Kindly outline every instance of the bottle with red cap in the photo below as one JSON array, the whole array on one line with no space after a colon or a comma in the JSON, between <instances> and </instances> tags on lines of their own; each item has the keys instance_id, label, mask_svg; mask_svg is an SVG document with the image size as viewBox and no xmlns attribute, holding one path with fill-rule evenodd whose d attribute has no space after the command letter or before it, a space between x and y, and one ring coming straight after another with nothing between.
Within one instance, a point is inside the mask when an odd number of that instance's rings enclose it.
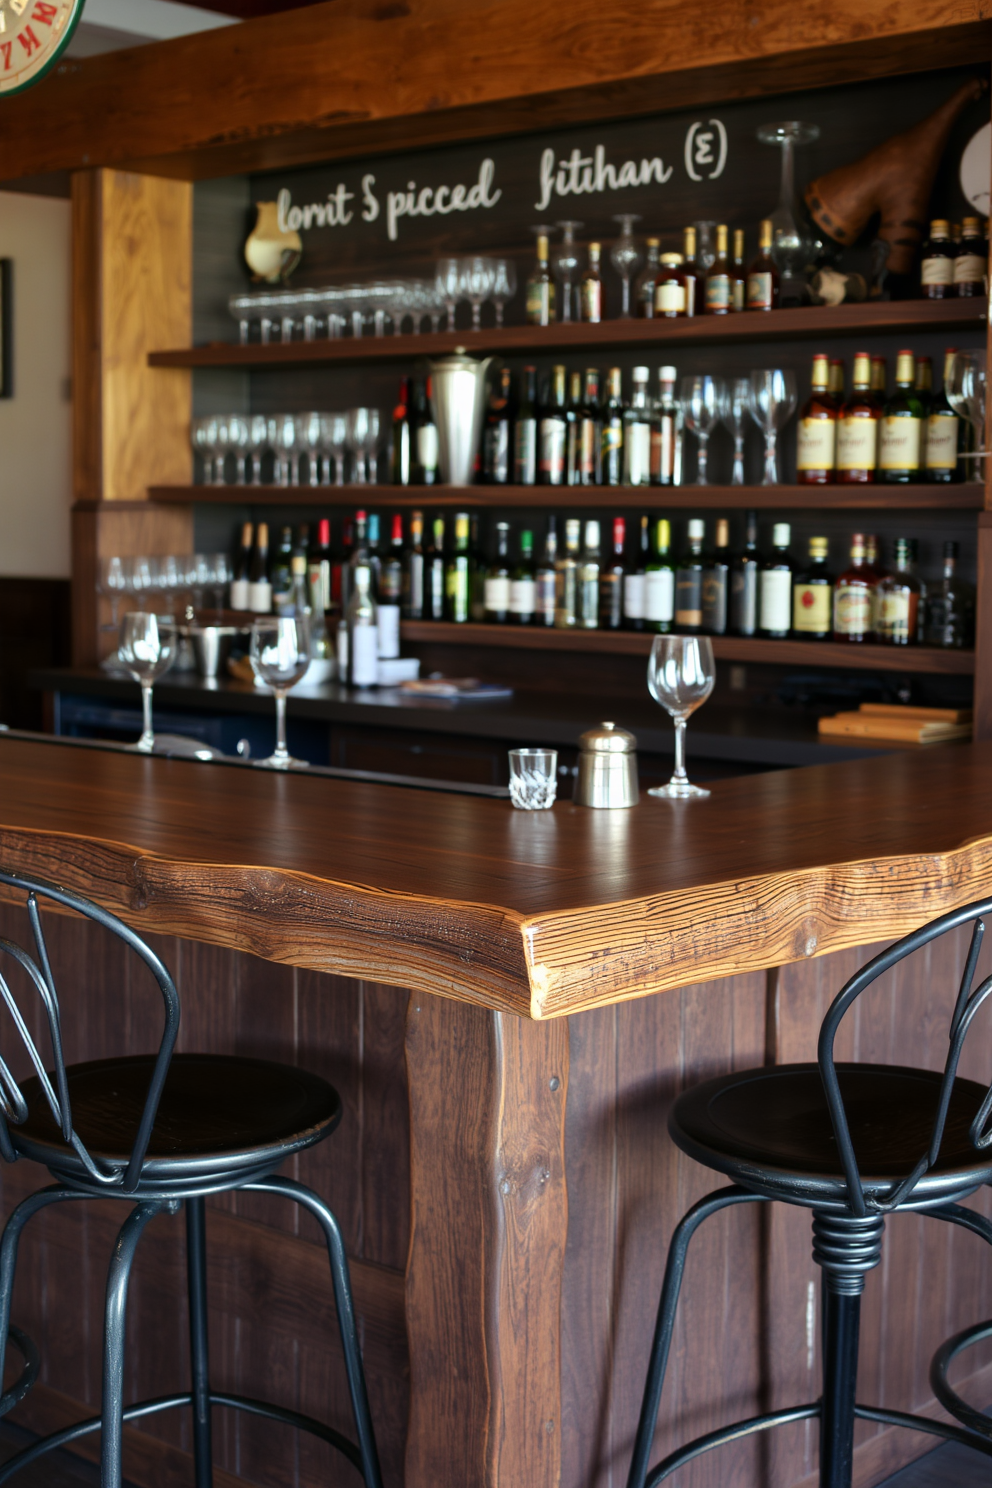
<instances>
[{"instance_id":1,"label":"bottle with red cap","mask_svg":"<svg viewBox=\"0 0 992 1488\"><path fill-rule=\"evenodd\" d=\"M399 398L393 412L391 439L391 478L394 485L407 486L411 481L411 427L409 403L410 399L410 377L404 376L400 379Z\"/></svg>"},{"instance_id":2,"label":"bottle with red cap","mask_svg":"<svg viewBox=\"0 0 992 1488\"><path fill-rule=\"evenodd\" d=\"M327 614L332 611L332 561L330 527L330 520L325 518L319 521L315 539L308 555L308 580L311 608L315 616Z\"/></svg>"}]
</instances>

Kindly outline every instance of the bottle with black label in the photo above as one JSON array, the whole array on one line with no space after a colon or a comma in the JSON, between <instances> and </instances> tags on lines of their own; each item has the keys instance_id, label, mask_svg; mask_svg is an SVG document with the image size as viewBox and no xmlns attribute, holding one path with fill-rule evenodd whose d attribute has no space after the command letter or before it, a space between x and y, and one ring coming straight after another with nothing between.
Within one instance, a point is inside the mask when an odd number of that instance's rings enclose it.
<instances>
[{"instance_id":1,"label":"bottle with black label","mask_svg":"<svg viewBox=\"0 0 992 1488\"><path fill-rule=\"evenodd\" d=\"M916 544L912 539L896 538L895 543L895 567L877 585L875 609L875 639L877 643L900 646L916 644L919 632L919 611L922 586L915 573Z\"/></svg>"},{"instance_id":2,"label":"bottle with black label","mask_svg":"<svg viewBox=\"0 0 992 1488\"><path fill-rule=\"evenodd\" d=\"M829 359L826 353L814 354L811 382L811 395L799 412L797 435L797 484L823 485L834 481L836 453L837 405L829 390Z\"/></svg>"},{"instance_id":3,"label":"bottle with black label","mask_svg":"<svg viewBox=\"0 0 992 1488\"><path fill-rule=\"evenodd\" d=\"M599 628L599 594L601 563L600 546L600 525L597 519L585 521L583 549L578 562L576 581L577 609L577 624L579 628L590 629Z\"/></svg>"},{"instance_id":4,"label":"bottle with black label","mask_svg":"<svg viewBox=\"0 0 992 1488\"><path fill-rule=\"evenodd\" d=\"M539 433L538 477L540 484L556 486L564 484L567 428L566 407L566 368L562 365L555 365L552 372L547 399L540 412Z\"/></svg>"},{"instance_id":5,"label":"bottle with black label","mask_svg":"<svg viewBox=\"0 0 992 1488\"><path fill-rule=\"evenodd\" d=\"M980 220L976 217L964 217L962 225L962 238L955 257L953 276L955 294L959 297L973 297L982 295L988 270L988 256L986 244L982 234Z\"/></svg>"},{"instance_id":6,"label":"bottle with black label","mask_svg":"<svg viewBox=\"0 0 992 1488\"><path fill-rule=\"evenodd\" d=\"M394 409L391 434L391 478L394 485L409 486L411 479L411 425L409 405L410 399L410 378L405 376L400 378L400 384L398 401Z\"/></svg>"},{"instance_id":7,"label":"bottle with black label","mask_svg":"<svg viewBox=\"0 0 992 1488\"><path fill-rule=\"evenodd\" d=\"M486 484L500 485L509 483L511 472L512 386L512 372L507 368L501 368L497 381L491 387L483 434L482 478Z\"/></svg>"},{"instance_id":8,"label":"bottle with black label","mask_svg":"<svg viewBox=\"0 0 992 1488\"><path fill-rule=\"evenodd\" d=\"M400 655L400 620L403 584L403 527L401 514L394 514L392 519L390 543L381 561L377 596L378 619L379 657L392 660Z\"/></svg>"},{"instance_id":9,"label":"bottle with black label","mask_svg":"<svg viewBox=\"0 0 992 1488\"><path fill-rule=\"evenodd\" d=\"M789 523L774 523L772 538L772 550L761 566L759 577L759 603L758 626L760 635L772 638L786 638L789 634L792 621L792 594L794 566L789 553L791 530Z\"/></svg>"},{"instance_id":10,"label":"bottle with black label","mask_svg":"<svg viewBox=\"0 0 992 1488\"><path fill-rule=\"evenodd\" d=\"M748 269L746 287L746 309L750 311L770 311L778 307L780 292L780 276L771 254L773 239L773 225L771 219L761 220L759 231L759 252Z\"/></svg>"},{"instance_id":11,"label":"bottle with black label","mask_svg":"<svg viewBox=\"0 0 992 1488\"><path fill-rule=\"evenodd\" d=\"M829 543L827 537L811 537L809 541L809 556L807 565L795 575L793 587L793 631L797 638L823 641L831 639L833 621L832 597L833 584L828 565Z\"/></svg>"},{"instance_id":12,"label":"bottle with black label","mask_svg":"<svg viewBox=\"0 0 992 1488\"><path fill-rule=\"evenodd\" d=\"M705 283L705 313L723 315L730 313L733 305L733 271L728 254L728 226L720 223L716 229L716 257L706 274Z\"/></svg>"},{"instance_id":13,"label":"bottle with black label","mask_svg":"<svg viewBox=\"0 0 992 1488\"><path fill-rule=\"evenodd\" d=\"M567 519L565 526L565 550L557 555L555 566L555 608L554 623L556 628L569 629L577 627L579 610L578 579L581 522L577 519Z\"/></svg>"},{"instance_id":14,"label":"bottle with black label","mask_svg":"<svg viewBox=\"0 0 992 1488\"><path fill-rule=\"evenodd\" d=\"M467 623L470 618L471 588L470 557L470 519L468 513L456 513L454 529L454 546L445 563L445 580L446 620L455 623Z\"/></svg>"},{"instance_id":15,"label":"bottle with black label","mask_svg":"<svg viewBox=\"0 0 992 1488\"><path fill-rule=\"evenodd\" d=\"M637 551L623 582L623 610L624 624L626 628L639 631L645 629L645 603L644 598L646 567L649 560L649 517L642 514L639 524Z\"/></svg>"},{"instance_id":16,"label":"bottle with black label","mask_svg":"<svg viewBox=\"0 0 992 1488\"><path fill-rule=\"evenodd\" d=\"M429 377L424 381L418 378L414 384L413 407L411 418L411 485L435 485L438 479L438 437L430 402L431 381Z\"/></svg>"},{"instance_id":17,"label":"bottle with black label","mask_svg":"<svg viewBox=\"0 0 992 1488\"><path fill-rule=\"evenodd\" d=\"M537 240L537 256L535 266L527 282L525 304L527 321L531 324L547 326L555 322L555 283L548 264L548 237L542 233Z\"/></svg>"},{"instance_id":18,"label":"bottle with black label","mask_svg":"<svg viewBox=\"0 0 992 1488\"><path fill-rule=\"evenodd\" d=\"M652 429L648 390L649 368L642 366L633 368L631 401L623 416L624 427L623 438L625 484L632 486L648 486L651 479L651 441Z\"/></svg>"},{"instance_id":19,"label":"bottle with black label","mask_svg":"<svg viewBox=\"0 0 992 1488\"><path fill-rule=\"evenodd\" d=\"M259 522L248 575L248 609L254 614L266 614L272 611L272 591L268 571L269 530L266 522Z\"/></svg>"},{"instance_id":20,"label":"bottle with black label","mask_svg":"<svg viewBox=\"0 0 992 1488\"><path fill-rule=\"evenodd\" d=\"M528 625L534 622L536 607L536 586L533 556L533 531L525 529L519 534L519 559L511 574L510 587L509 620L511 624Z\"/></svg>"},{"instance_id":21,"label":"bottle with black label","mask_svg":"<svg viewBox=\"0 0 992 1488\"><path fill-rule=\"evenodd\" d=\"M645 264L634 283L633 294L634 315L638 318L654 318L655 310L655 291L659 268L659 259L660 239L649 236L646 240L646 253Z\"/></svg>"},{"instance_id":22,"label":"bottle with black label","mask_svg":"<svg viewBox=\"0 0 992 1488\"><path fill-rule=\"evenodd\" d=\"M946 391L953 361L956 353L954 349L948 349L945 354L942 390L932 399L927 419L926 456L926 477L929 482L943 484L962 480L962 465L959 458L962 450L962 422L949 404Z\"/></svg>"},{"instance_id":23,"label":"bottle with black label","mask_svg":"<svg viewBox=\"0 0 992 1488\"><path fill-rule=\"evenodd\" d=\"M748 511L746 517L746 533L744 549L731 560L729 576L729 628L733 634L741 636L754 636L757 630L758 612L758 581L759 561L757 547L757 519L755 511Z\"/></svg>"},{"instance_id":24,"label":"bottle with black label","mask_svg":"<svg viewBox=\"0 0 992 1488\"><path fill-rule=\"evenodd\" d=\"M598 369L591 368L586 370L584 395L581 405L578 409L576 434L578 466L578 484L585 486L598 485L600 481L601 465L600 381Z\"/></svg>"},{"instance_id":25,"label":"bottle with black label","mask_svg":"<svg viewBox=\"0 0 992 1488\"><path fill-rule=\"evenodd\" d=\"M523 371L522 393L514 424L514 470L513 483L519 485L534 485L537 478L538 417L536 369L532 366L526 366Z\"/></svg>"},{"instance_id":26,"label":"bottle with black label","mask_svg":"<svg viewBox=\"0 0 992 1488\"><path fill-rule=\"evenodd\" d=\"M663 365L659 370L659 391L651 422L651 484L666 486L679 484L681 475L682 411L675 397L676 367Z\"/></svg>"},{"instance_id":27,"label":"bottle with black label","mask_svg":"<svg viewBox=\"0 0 992 1488\"><path fill-rule=\"evenodd\" d=\"M645 567L643 588L644 628L649 631L666 634L672 631L675 618L676 594L676 576L671 556L671 529L669 520L661 518L654 521L651 537L651 552Z\"/></svg>"},{"instance_id":28,"label":"bottle with black label","mask_svg":"<svg viewBox=\"0 0 992 1488\"><path fill-rule=\"evenodd\" d=\"M704 568L703 547L705 539L705 523L703 519L689 519L687 530L687 546L679 562L675 576L675 627L680 633L699 634L702 629L702 587Z\"/></svg>"},{"instance_id":29,"label":"bottle with black label","mask_svg":"<svg viewBox=\"0 0 992 1488\"><path fill-rule=\"evenodd\" d=\"M882 483L901 484L916 482L920 477L920 458L922 439L923 408L915 391L915 367L913 351L901 350L897 356L896 389L892 397L887 400L879 431L879 478Z\"/></svg>"},{"instance_id":30,"label":"bottle with black label","mask_svg":"<svg viewBox=\"0 0 992 1488\"><path fill-rule=\"evenodd\" d=\"M250 521L242 524L239 550L234 563L232 580L230 585L229 604L232 610L246 611L250 609L250 577L253 542L253 525Z\"/></svg>"},{"instance_id":31,"label":"bottle with black label","mask_svg":"<svg viewBox=\"0 0 992 1488\"><path fill-rule=\"evenodd\" d=\"M588 323L597 324L602 321L603 289L600 266L601 254L601 243L591 242L588 246L588 265L580 280L579 293L580 319Z\"/></svg>"},{"instance_id":32,"label":"bottle with black label","mask_svg":"<svg viewBox=\"0 0 992 1488\"><path fill-rule=\"evenodd\" d=\"M484 582L484 618L486 622L504 624L510 619L511 587L511 578L509 562L509 522L501 521L496 524L496 557L486 572Z\"/></svg>"},{"instance_id":33,"label":"bottle with black label","mask_svg":"<svg viewBox=\"0 0 992 1488\"><path fill-rule=\"evenodd\" d=\"M441 621L445 618L446 605L445 568L445 520L443 516L435 516L432 525L432 541L426 557L424 596L425 618Z\"/></svg>"},{"instance_id":34,"label":"bottle with black label","mask_svg":"<svg viewBox=\"0 0 992 1488\"><path fill-rule=\"evenodd\" d=\"M621 369L614 367L609 370L606 403L602 413L601 432L601 483L608 486L620 486L623 480L623 421L622 376Z\"/></svg>"},{"instance_id":35,"label":"bottle with black label","mask_svg":"<svg viewBox=\"0 0 992 1488\"><path fill-rule=\"evenodd\" d=\"M722 635L726 633L728 621L729 525L728 519L720 518L716 525L715 548L705 559L702 586L702 629L709 634Z\"/></svg>"},{"instance_id":36,"label":"bottle with black label","mask_svg":"<svg viewBox=\"0 0 992 1488\"><path fill-rule=\"evenodd\" d=\"M624 586L626 575L624 556L626 524L623 516L615 516L612 524L613 546L611 559L601 563L599 585L599 624L602 629L619 630L624 624Z\"/></svg>"},{"instance_id":37,"label":"bottle with black label","mask_svg":"<svg viewBox=\"0 0 992 1488\"><path fill-rule=\"evenodd\" d=\"M416 510L411 513L409 542L402 556L402 615L404 619L417 620L424 618L425 608L425 556L423 544L423 512Z\"/></svg>"},{"instance_id":38,"label":"bottle with black label","mask_svg":"<svg viewBox=\"0 0 992 1488\"><path fill-rule=\"evenodd\" d=\"M547 526L543 552L535 577L536 592L535 619L537 624L546 627L553 627L555 623L556 599L557 529L556 516L550 515L547 520Z\"/></svg>"},{"instance_id":39,"label":"bottle with black label","mask_svg":"<svg viewBox=\"0 0 992 1488\"><path fill-rule=\"evenodd\" d=\"M944 543L943 575L940 581L932 585L928 584L925 609L924 642L929 645L954 649L967 648L974 643L974 592L971 585L960 579L957 574L958 544L953 540Z\"/></svg>"},{"instance_id":40,"label":"bottle with black label","mask_svg":"<svg viewBox=\"0 0 992 1488\"><path fill-rule=\"evenodd\" d=\"M933 299L948 298L955 294L954 283L954 274L956 251L954 244L950 237L948 221L936 218L930 225L930 237L921 250L921 297Z\"/></svg>"}]
</instances>

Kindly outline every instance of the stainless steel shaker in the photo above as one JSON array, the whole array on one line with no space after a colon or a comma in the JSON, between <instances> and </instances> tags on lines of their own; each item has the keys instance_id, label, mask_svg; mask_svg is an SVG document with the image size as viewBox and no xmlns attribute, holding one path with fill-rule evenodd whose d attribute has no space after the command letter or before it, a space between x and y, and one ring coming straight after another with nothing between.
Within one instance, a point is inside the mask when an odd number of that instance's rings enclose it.
<instances>
[{"instance_id":1,"label":"stainless steel shaker","mask_svg":"<svg viewBox=\"0 0 992 1488\"><path fill-rule=\"evenodd\" d=\"M598 808L627 808L637 804L639 797L636 736L612 722L604 722L581 735L577 777L573 798L576 804Z\"/></svg>"}]
</instances>

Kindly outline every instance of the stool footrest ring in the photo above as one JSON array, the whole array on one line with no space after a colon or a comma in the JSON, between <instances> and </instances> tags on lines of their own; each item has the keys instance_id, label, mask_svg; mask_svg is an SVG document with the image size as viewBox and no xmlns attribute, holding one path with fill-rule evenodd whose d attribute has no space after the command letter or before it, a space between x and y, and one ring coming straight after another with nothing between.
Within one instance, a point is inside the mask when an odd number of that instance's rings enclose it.
<instances>
[{"instance_id":1,"label":"stool footrest ring","mask_svg":"<svg viewBox=\"0 0 992 1488\"><path fill-rule=\"evenodd\" d=\"M250 1398L218 1392L210 1392L210 1404L240 1410L289 1425L317 1436L342 1453L361 1474L362 1468L358 1446L328 1425L293 1410ZM16 1473L50 1451L66 1446L86 1435L101 1430L102 1417L94 1416L34 1442L0 1466L0 1483L5 1482ZM192 1405L192 1392L187 1392L143 1401L127 1407L123 1413L123 1422L128 1423L165 1410Z\"/></svg>"},{"instance_id":2,"label":"stool footrest ring","mask_svg":"<svg viewBox=\"0 0 992 1488\"><path fill-rule=\"evenodd\" d=\"M23 1400L35 1382L40 1369L40 1356L34 1342L19 1328L11 1324L8 1329L8 1340L13 1343L24 1359L24 1368L18 1378L0 1398L0 1417L5 1415Z\"/></svg>"},{"instance_id":3,"label":"stool footrest ring","mask_svg":"<svg viewBox=\"0 0 992 1488\"><path fill-rule=\"evenodd\" d=\"M992 1418L964 1400L950 1384L947 1378L947 1371L956 1356L975 1343L992 1337L992 1320L980 1323L960 1332L949 1339L936 1351L931 1362L930 1383L936 1397L944 1408L967 1428L992 1444Z\"/></svg>"}]
</instances>

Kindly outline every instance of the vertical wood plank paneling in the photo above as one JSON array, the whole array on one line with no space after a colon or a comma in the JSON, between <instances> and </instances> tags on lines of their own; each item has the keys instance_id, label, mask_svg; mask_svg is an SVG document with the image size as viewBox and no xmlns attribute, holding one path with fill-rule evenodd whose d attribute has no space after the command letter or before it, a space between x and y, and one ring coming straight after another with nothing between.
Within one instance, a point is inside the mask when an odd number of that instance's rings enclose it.
<instances>
[{"instance_id":1,"label":"vertical wood plank paneling","mask_svg":"<svg viewBox=\"0 0 992 1488\"><path fill-rule=\"evenodd\" d=\"M399 1268L406 1267L409 1244L410 1183L409 1108L404 1040L408 997L397 988L362 982L362 1120L361 1124L362 1242L360 1253L366 1260Z\"/></svg>"},{"instance_id":2,"label":"vertical wood plank paneling","mask_svg":"<svg viewBox=\"0 0 992 1488\"><path fill-rule=\"evenodd\" d=\"M314 1188L330 1204L340 1223L350 1255L363 1255L362 1190L363 1113L365 1096L361 1040L363 988L360 982L299 969L297 973L298 1036L297 1063L329 1080L339 1092L343 1107L342 1121L330 1140L299 1156L298 1179ZM313 1218L302 1215L299 1233L314 1243L323 1244L321 1233ZM399 1056L402 1061L402 1034L398 1042Z\"/></svg>"}]
</instances>

